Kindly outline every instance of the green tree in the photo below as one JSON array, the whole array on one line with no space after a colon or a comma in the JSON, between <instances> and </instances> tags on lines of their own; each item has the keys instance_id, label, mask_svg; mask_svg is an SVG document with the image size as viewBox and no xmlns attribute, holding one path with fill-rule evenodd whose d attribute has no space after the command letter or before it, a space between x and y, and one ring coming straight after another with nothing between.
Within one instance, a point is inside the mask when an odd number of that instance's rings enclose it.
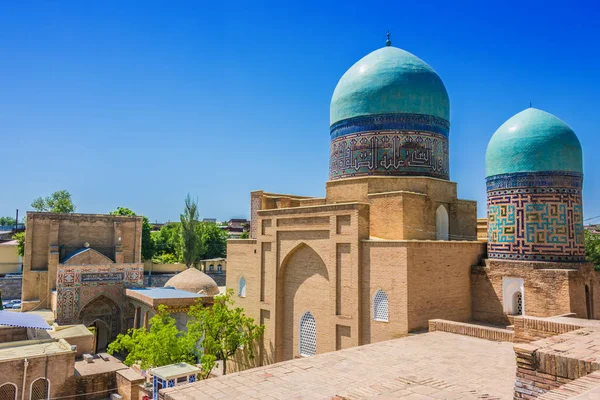
<instances>
[{"instance_id":1,"label":"green tree","mask_svg":"<svg viewBox=\"0 0 600 400\"><path fill-rule=\"evenodd\" d=\"M151 232L151 236L154 244L155 254L157 256L170 255L174 257L175 261L181 261L181 244L180 223L176 222L163 225L160 230Z\"/></svg>"},{"instance_id":2,"label":"green tree","mask_svg":"<svg viewBox=\"0 0 600 400\"><path fill-rule=\"evenodd\" d=\"M126 354L124 364L130 366L138 363L142 369L146 369L184 362L195 364L199 357L202 367L201 377L205 379L215 366L215 356L201 353L197 348L198 339L197 335L179 331L176 326L176 320L170 316L166 305L159 305L157 314L149 320L150 330L143 328L131 329L125 334L119 334L115 340L109 344L108 349L109 354L119 353Z\"/></svg>"},{"instance_id":3,"label":"green tree","mask_svg":"<svg viewBox=\"0 0 600 400\"><path fill-rule=\"evenodd\" d=\"M177 329L175 320L169 314L165 305L159 305L158 313L149 320L150 329L140 328L131 330L126 334L119 334L115 340L108 345L108 353L127 353L124 363L129 366L139 362L142 369L146 369L181 362L187 362L196 363L196 352L195 343L189 343L189 338Z\"/></svg>"},{"instance_id":4,"label":"green tree","mask_svg":"<svg viewBox=\"0 0 600 400\"><path fill-rule=\"evenodd\" d=\"M250 232L246 231L244 232L240 235L240 239L249 239L249 233Z\"/></svg>"},{"instance_id":5,"label":"green tree","mask_svg":"<svg viewBox=\"0 0 600 400\"><path fill-rule=\"evenodd\" d=\"M25 232L20 232L13 235L13 240L17 240L17 251L18 255L22 257L24 256L25 240Z\"/></svg>"},{"instance_id":6,"label":"green tree","mask_svg":"<svg viewBox=\"0 0 600 400\"><path fill-rule=\"evenodd\" d=\"M45 198L39 197L31 203L31 207L36 211L41 212L64 213L72 213L76 210L76 206L72 203L71 195L68 191L64 190L60 190L53 193Z\"/></svg>"},{"instance_id":7,"label":"green tree","mask_svg":"<svg viewBox=\"0 0 600 400\"><path fill-rule=\"evenodd\" d=\"M584 230L584 240L586 255L587 259L594 264L594 268L597 270L600 270L600 235L594 234L587 230Z\"/></svg>"},{"instance_id":8,"label":"green tree","mask_svg":"<svg viewBox=\"0 0 600 400\"><path fill-rule=\"evenodd\" d=\"M197 233L199 237L200 247L198 254L198 259L207 259L221 257L226 257L227 233L223 230L215 223L207 222L199 223Z\"/></svg>"},{"instance_id":9,"label":"green tree","mask_svg":"<svg viewBox=\"0 0 600 400\"><path fill-rule=\"evenodd\" d=\"M149 221L147 217L143 216L142 235L142 247L141 252L144 260L151 260L154 254L154 243L151 236L151 227ZM116 210L109 213L111 215L133 216L137 216L135 212L128 208L122 207L118 207Z\"/></svg>"},{"instance_id":10,"label":"green tree","mask_svg":"<svg viewBox=\"0 0 600 400\"><path fill-rule=\"evenodd\" d=\"M200 248L200 244L199 237L197 233L199 223L198 219L199 215L197 206L197 202L192 200L189 194L188 194L185 200L185 204L184 213L180 215L181 226L182 250L183 261L189 269L197 260L198 255Z\"/></svg>"},{"instance_id":11,"label":"green tree","mask_svg":"<svg viewBox=\"0 0 600 400\"><path fill-rule=\"evenodd\" d=\"M0 217L0 226L13 226L17 223L16 222L15 218L7 216L8 217Z\"/></svg>"},{"instance_id":12,"label":"green tree","mask_svg":"<svg viewBox=\"0 0 600 400\"><path fill-rule=\"evenodd\" d=\"M233 308L233 290L229 289L224 295L214 296L214 303L212 307L206 307L201 304L197 304L191 307L188 314L191 318L187 325L188 332L192 337L201 338L205 354L212 355L218 360L223 360L223 374L226 374L226 364L241 348L245 348L250 359L254 359L254 346L264 331L264 326L255 324L254 319L246 316L241 308Z\"/></svg>"}]
</instances>

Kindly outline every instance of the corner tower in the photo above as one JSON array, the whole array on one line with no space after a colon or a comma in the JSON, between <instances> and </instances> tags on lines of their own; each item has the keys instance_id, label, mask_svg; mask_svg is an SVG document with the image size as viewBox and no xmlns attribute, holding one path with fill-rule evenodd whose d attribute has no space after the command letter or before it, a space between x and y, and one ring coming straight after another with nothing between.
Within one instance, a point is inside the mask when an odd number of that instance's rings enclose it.
<instances>
[{"instance_id":1,"label":"corner tower","mask_svg":"<svg viewBox=\"0 0 600 400\"><path fill-rule=\"evenodd\" d=\"M486 168L488 223L488 257L494 259L570 262L585 261L583 230L582 188L583 181L582 148L576 135L568 125L553 115L535 108L529 108L511 117L493 135L488 145L486 155Z\"/></svg>"},{"instance_id":2,"label":"corner tower","mask_svg":"<svg viewBox=\"0 0 600 400\"><path fill-rule=\"evenodd\" d=\"M354 64L339 80L332 97L330 109L330 180L366 176L425 176L449 180L449 168L448 140L449 132L449 98L442 80L430 66L415 55L391 45L388 34L386 46L367 55Z\"/></svg>"}]
</instances>

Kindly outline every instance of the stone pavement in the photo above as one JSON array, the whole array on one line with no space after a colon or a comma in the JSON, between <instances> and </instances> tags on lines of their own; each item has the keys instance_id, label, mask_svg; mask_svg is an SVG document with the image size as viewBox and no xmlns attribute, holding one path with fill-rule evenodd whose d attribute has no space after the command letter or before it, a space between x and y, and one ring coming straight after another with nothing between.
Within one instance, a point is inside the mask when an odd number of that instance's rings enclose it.
<instances>
[{"instance_id":1,"label":"stone pavement","mask_svg":"<svg viewBox=\"0 0 600 400\"><path fill-rule=\"evenodd\" d=\"M213 399L394 399L398 398L415 399L513 399L516 364L512 343L490 341L442 332L430 332L399 339L283 362L165 390L165 400Z\"/></svg>"}]
</instances>

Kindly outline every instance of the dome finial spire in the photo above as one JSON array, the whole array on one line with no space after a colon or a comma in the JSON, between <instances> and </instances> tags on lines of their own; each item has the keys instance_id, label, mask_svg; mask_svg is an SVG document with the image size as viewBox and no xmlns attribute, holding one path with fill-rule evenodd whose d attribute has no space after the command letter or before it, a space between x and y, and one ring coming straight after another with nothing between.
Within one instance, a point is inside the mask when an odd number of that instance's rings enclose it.
<instances>
[{"instance_id":1,"label":"dome finial spire","mask_svg":"<svg viewBox=\"0 0 600 400\"><path fill-rule=\"evenodd\" d=\"M386 46L391 46L390 32L388 29L387 35Z\"/></svg>"}]
</instances>

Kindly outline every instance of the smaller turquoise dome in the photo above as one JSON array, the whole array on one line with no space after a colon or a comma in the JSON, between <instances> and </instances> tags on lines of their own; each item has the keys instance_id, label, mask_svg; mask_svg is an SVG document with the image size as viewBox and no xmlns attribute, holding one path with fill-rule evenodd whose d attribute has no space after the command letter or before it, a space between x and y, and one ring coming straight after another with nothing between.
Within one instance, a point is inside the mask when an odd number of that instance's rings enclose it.
<instances>
[{"instance_id":1,"label":"smaller turquoise dome","mask_svg":"<svg viewBox=\"0 0 600 400\"><path fill-rule=\"evenodd\" d=\"M415 55L396 47L386 46L370 53L354 64L342 77L335 88L330 105L330 124L354 117L394 113L417 114L433 116L449 121L449 98L445 87L442 81L435 71L426 63Z\"/></svg>"},{"instance_id":2,"label":"smaller turquoise dome","mask_svg":"<svg viewBox=\"0 0 600 400\"><path fill-rule=\"evenodd\" d=\"M524 172L562 171L583 173L581 145L574 131L565 123L554 115L535 108L528 108L512 117L500 126L489 141L486 153L486 177L502 174Z\"/></svg>"}]
</instances>

